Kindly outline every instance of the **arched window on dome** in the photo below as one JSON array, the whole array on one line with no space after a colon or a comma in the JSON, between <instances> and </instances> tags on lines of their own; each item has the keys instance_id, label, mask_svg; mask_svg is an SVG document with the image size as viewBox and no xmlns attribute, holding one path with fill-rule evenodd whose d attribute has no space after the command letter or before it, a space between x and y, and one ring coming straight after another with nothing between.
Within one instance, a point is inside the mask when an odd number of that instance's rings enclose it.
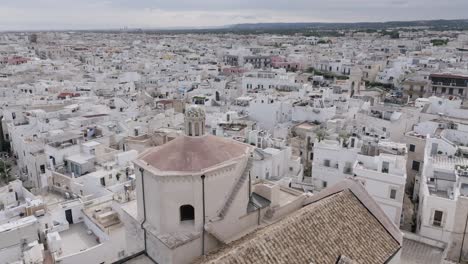
<instances>
[{"instance_id":1,"label":"arched window on dome","mask_svg":"<svg viewBox=\"0 0 468 264\"><path fill-rule=\"evenodd\" d=\"M195 216L194 207L191 205L182 205L180 208L180 221L193 221Z\"/></svg>"},{"instance_id":2,"label":"arched window on dome","mask_svg":"<svg viewBox=\"0 0 468 264\"><path fill-rule=\"evenodd\" d=\"M195 124L195 136L200 136L200 125L197 121Z\"/></svg>"}]
</instances>

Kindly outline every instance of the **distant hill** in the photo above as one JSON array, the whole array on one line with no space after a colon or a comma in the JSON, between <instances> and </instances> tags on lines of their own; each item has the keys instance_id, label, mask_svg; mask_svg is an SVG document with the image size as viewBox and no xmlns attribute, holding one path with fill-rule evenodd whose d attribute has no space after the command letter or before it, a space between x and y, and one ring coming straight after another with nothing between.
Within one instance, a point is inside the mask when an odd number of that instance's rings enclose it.
<instances>
[{"instance_id":1,"label":"distant hill","mask_svg":"<svg viewBox=\"0 0 468 264\"><path fill-rule=\"evenodd\" d=\"M424 27L430 30L468 30L468 19L446 20L441 20L401 21L379 22L336 23L321 23L315 22L293 23L263 23L241 24L228 25L223 27L203 28L159 29L147 29L139 30L147 33L164 34L168 33L171 34L192 33L207 34L223 34L227 33L242 34L261 34L265 33L276 34L290 34L301 33L306 35L323 36L338 36L342 35L337 31L344 30L356 30L369 31L386 30L398 28Z\"/></svg>"},{"instance_id":2,"label":"distant hill","mask_svg":"<svg viewBox=\"0 0 468 264\"><path fill-rule=\"evenodd\" d=\"M226 27L234 31L239 30L303 30L307 29L312 30L323 30L368 29L373 29L378 30L395 28L406 27L427 27L433 29L468 29L468 19L448 20L444 20L432 20L410 21L400 21L378 22L368 22L346 23L318 23L314 22L308 23L263 23L241 24L237 24Z\"/></svg>"},{"instance_id":3,"label":"distant hill","mask_svg":"<svg viewBox=\"0 0 468 264\"><path fill-rule=\"evenodd\" d=\"M300 22L302 23L262 23L240 24L229 25L217 27L191 28L164 28L130 29L112 29L78 30L71 30L78 32L97 32L120 33L124 32L129 33L167 34L183 34L187 33L204 34L224 34L228 33L241 34L262 34L266 33L275 34L290 34L301 33L305 35L324 36L338 36L343 35L338 31L345 30L352 30L369 31L386 30L398 28L424 27L430 30L468 30L468 19L445 20L441 19L437 20L403 21L375 22L338 23ZM71 31L69 30L57 30L60 31Z\"/></svg>"}]
</instances>

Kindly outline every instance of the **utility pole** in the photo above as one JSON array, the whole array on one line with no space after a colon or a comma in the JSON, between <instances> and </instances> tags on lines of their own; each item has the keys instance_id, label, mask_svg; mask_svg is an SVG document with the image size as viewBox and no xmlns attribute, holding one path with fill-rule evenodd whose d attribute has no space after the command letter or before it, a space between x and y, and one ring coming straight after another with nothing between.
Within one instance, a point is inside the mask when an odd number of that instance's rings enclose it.
<instances>
[{"instance_id":1,"label":"utility pole","mask_svg":"<svg viewBox=\"0 0 468 264\"><path fill-rule=\"evenodd\" d=\"M205 175L203 175L201 176L202 184L202 218L203 216L202 223L202 252L202 256L205 256L205 216L206 218L205 209Z\"/></svg>"},{"instance_id":2,"label":"utility pole","mask_svg":"<svg viewBox=\"0 0 468 264\"><path fill-rule=\"evenodd\" d=\"M468 212L467 214L465 224L464 231L462 237L462 241L460 251L458 263L459 262L460 264L461 260L463 251L464 243L466 232L468 221Z\"/></svg>"}]
</instances>

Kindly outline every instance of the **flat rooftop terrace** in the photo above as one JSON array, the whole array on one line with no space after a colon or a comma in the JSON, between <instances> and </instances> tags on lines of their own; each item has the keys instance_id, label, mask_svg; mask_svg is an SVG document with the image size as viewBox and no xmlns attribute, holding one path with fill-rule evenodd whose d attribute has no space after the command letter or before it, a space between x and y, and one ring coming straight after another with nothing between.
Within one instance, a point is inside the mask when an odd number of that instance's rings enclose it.
<instances>
[{"instance_id":1,"label":"flat rooftop terrace","mask_svg":"<svg viewBox=\"0 0 468 264\"><path fill-rule=\"evenodd\" d=\"M97 238L95 235L86 233L88 230L84 223L74 224L69 226L71 227L67 230L59 233L62 241L62 256L65 256L77 253L86 250L95 246L99 245L96 239Z\"/></svg>"},{"instance_id":2,"label":"flat rooftop terrace","mask_svg":"<svg viewBox=\"0 0 468 264\"><path fill-rule=\"evenodd\" d=\"M292 202L297 199L300 195L298 195L292 191L287 190L283 189L280 189L279 198L280 202L280 206L283 206Z\"/></svg>"}]
</instances>

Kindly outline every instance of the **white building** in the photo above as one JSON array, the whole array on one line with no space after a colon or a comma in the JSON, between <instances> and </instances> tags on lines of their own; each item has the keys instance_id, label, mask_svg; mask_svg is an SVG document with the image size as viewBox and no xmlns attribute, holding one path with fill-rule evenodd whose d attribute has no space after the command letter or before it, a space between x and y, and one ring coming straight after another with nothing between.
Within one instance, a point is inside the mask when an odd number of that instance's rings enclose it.
<instances>
[{"instance_id":1,"label":"white building","mask_svg":"<svg viewBox=\"0 0 468 264\"><path fill-rule=\"evenodd\" d=\"M251 93L257 91L279 90L280 91L295 91L299 90L303 86L295 82L295 73L288 73L280 71L259 71L257 72L251 72L245 73L242 79L242 89L243 93Z\"/></svg>"},{"instance_id":2,"label":"white building","mask_svg":"<svg viewBox=\"0 0 468 264\"><path fill-rule=\"evenodd\" d=\"M350 137L347 141L324 140L315 142L314 147L314 158L312 166L312 183L314 184L315 190L319 191L347 178L355 178L362 182L366 189L369 193L381 207L387 215L396 225L400 224L406 180L406 145L388 142L381 142L377 144L373 144L369 142L364 142L355 137Z\"/></svg>"},{"instance_id":3,"label":"white building","mask_svg":"<svg viewBox=\"0 0 468 264\"><path fill-rule=\"evenodd\" d=\"M321 123L331 119L335 116L337 112L337 108L332 102L323 100L322 98L317 98L319 99L315 99L308 101L304 101L298 102L293 104L292 111L292 121L297 122L302 122L306 121L313 122L319 122Z\"/></svg>"},{"instance_id":4,"label":"white building","mask_svg":"<svg viewBox=\"0 0 468 264\"><path fill-rule=\"evenodd\" d=\"M256 147L253 153L253 159L251 173L251 177L255 179L262 179L272 181L278 181L285 185L290 186L291 181L297 179L302 179L303 175L303 167L300 161L300 158L292 155L292 149L290 146L286 146L286 143L284 139L273 138L271 135L264 131L259 131L255 130L250 132L247 141L247 143Z\"/></svg>"},{"instance_id":5,"label":"white building","mask_svg":"<svg viewBox=\"0 0 468 264\"><path fill-rule=\"evenodd\" d=\"M463 246L462 241L467 238L464 229L468 213L468 150L464 147L460 147L443 137L434 137L428 136L426 141L424 165L420 181L419 197L418 225L417 230L420 235L436 240L447 243L449 248L448 255L448 259L458 260L462 251L461 259L466 259L467 250L466 242Z\"/></svg>"},{"instance_id":6,"label":"white building","mask_svg":"<svg viewBox=\"0 0 468 264\"><path fill-rule=\"evenodd\" d=\"M292 103L290 100L282 98L277 98L270 96L260 95L255 99L251 101L248 110L249 114L249 118L257 122L261 129L272 130L279 124L291 121L292 115Z\"/></svg>"}]
</instances>

